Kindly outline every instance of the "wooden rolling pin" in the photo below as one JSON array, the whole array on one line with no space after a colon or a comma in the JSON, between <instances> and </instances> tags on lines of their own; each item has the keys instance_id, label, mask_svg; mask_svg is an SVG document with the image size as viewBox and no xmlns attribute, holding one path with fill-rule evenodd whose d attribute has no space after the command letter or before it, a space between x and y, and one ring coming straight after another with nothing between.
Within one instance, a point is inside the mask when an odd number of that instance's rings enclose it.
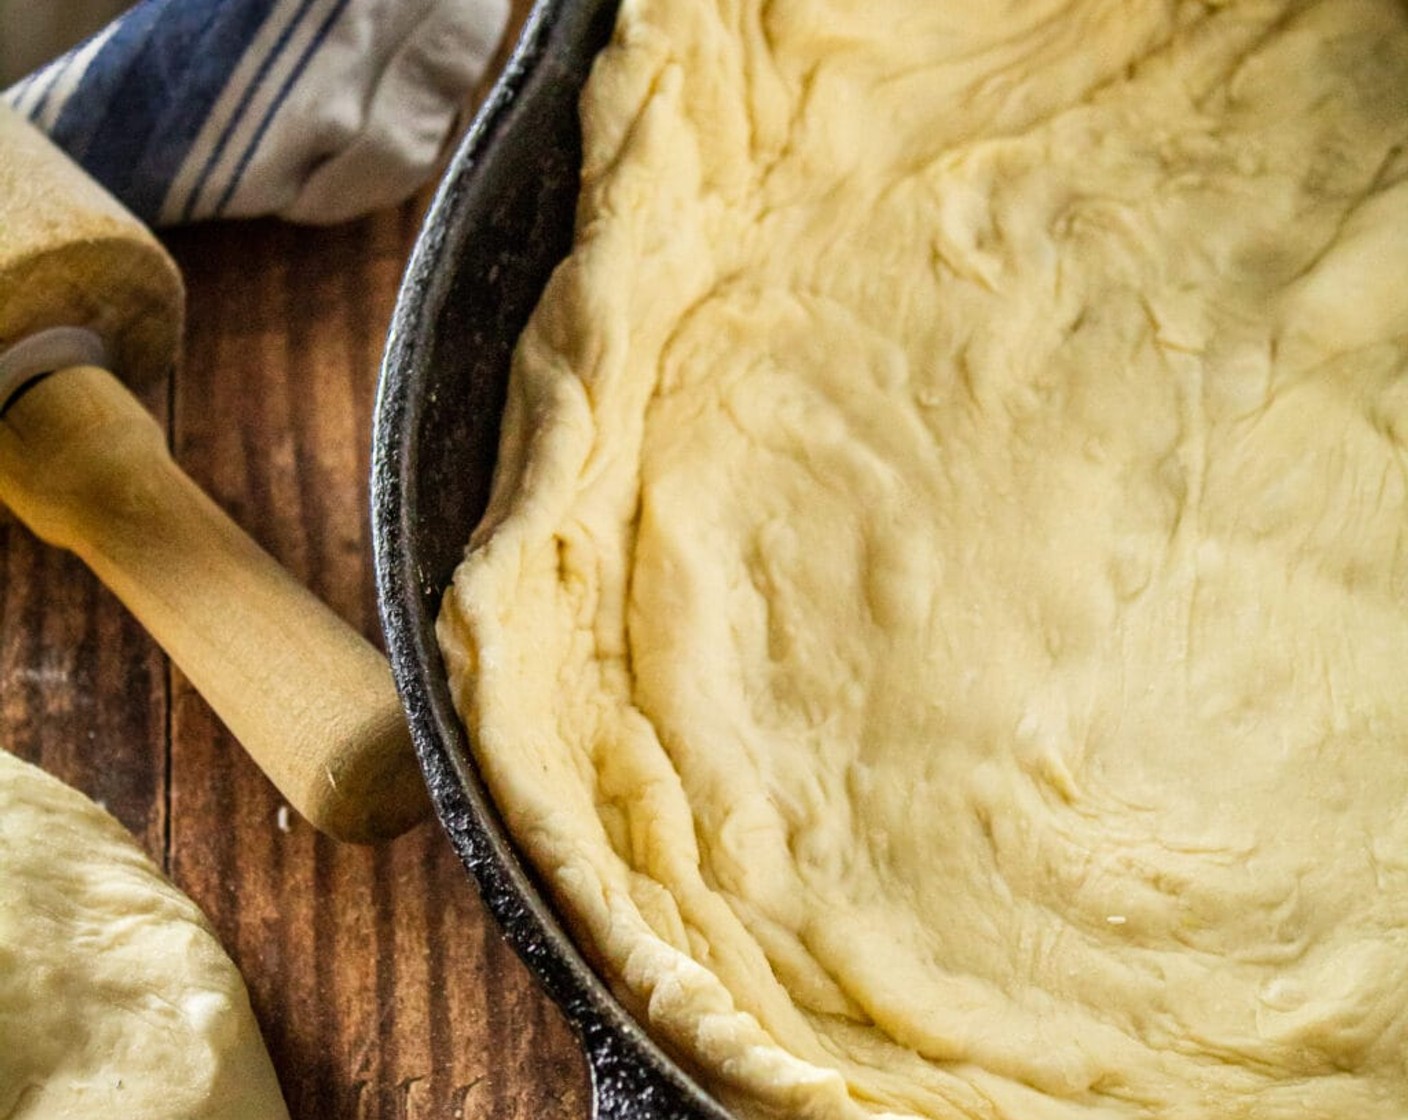
<instances>
[{"instance_id":1,"label":"wooden rolling pin","mask_svg":"<svg viewBox=\"0 0 1408 1120\"><path fill-rule=\"evenodd\" d=\"M319 829L342 840L373 841L399 834L426 814L428 802L386 660L260 549L173 463L161 428L109 369L135 384L167 373L178 359L185 296L179 270L149 231L28 122L0 106L0 499L41 538L78 554L147 628L296 810Z\"/></svg>"}]
</instances>

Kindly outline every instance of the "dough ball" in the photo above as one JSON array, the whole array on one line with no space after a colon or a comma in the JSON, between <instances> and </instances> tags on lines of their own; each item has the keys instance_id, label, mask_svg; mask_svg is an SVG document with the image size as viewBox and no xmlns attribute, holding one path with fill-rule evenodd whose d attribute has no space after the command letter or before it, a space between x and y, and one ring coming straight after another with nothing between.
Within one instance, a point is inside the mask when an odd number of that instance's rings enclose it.
<instances>
[{"instance_id":1,"label":"dough ball","mask_svg":"<svg viewBox=\"0 0 1408 1120\"><path fill-rule=\"evenodd\" d=\"M288 1115L240 975L198 908L163 876L119 823L88 798L32 765L0 750L0 1115L7 1120L69 1120L124 1117L159 1120L286 1120Z\"/></svg>"}]
</instances>

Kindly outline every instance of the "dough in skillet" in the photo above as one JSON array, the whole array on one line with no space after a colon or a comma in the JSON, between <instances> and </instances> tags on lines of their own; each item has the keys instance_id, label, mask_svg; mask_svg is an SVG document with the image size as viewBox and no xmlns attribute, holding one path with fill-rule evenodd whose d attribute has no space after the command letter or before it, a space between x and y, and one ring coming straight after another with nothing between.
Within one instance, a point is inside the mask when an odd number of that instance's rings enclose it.
<instances>
[{"instance_id":1,"label":"dough in skillet","mask_svg":"<svg viewBox=\"0 0 1408 1120\"><path fill-rule=\"evenodd\" d=\"M1408 9L1400 0L628 0L582 104L587 144L576 239L517 348L495 500L446 601L440 630L467 726L510 827L629 1004L745 1116L854 1117L872 1113L991 1120L1401 1120L1408 1112Z\"/></svg>"},{"instance_id":2,"label":"dough in skillet","mask_svg":"<svg viewBox=\"0 0 1408 1120\"><path fill-rule=\"evenodd\" d=\"M0 1116L8 1120L287 1120L288 1115L240 976L197 907L163 877L121 825L84 795L0 749Z\"/></svg>"}]
</instances>

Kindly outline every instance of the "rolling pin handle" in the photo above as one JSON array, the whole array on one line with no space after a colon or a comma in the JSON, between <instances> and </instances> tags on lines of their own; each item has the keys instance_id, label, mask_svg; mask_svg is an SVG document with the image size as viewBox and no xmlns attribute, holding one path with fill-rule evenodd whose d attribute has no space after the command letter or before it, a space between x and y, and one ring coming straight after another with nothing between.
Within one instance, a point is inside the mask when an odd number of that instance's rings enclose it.
<instances>
[{"instance_id":1,"label":"rolling pin handle","mask_svg":"<svg viewBox=\"0 0 1408 1120\"><path fill-rule=\"evenodd\" d=\"M93 366L109 368L108 350L101 336L87 328L71 326L58 326L38 331L21 339L0 352L0 415L15 397L32 382L57 370L74 366Z\"/></svg>"},{"instance_id":2,"label":"rolling pin handle","mask_svg":"<svg viewBox=\"0 0 1408 1120\"><path fill-rule=\"evenodd\" d=\"M41 378L6 403L0 422L0 499L42 539L75 552L140 620L297 811L319 829L339 839L364 842L392 838L424 817L429 805L388 665L381 654L254 543L171 459L162 427L114 376L98 366L76 364Z\"/></svg>"}]
</instances>

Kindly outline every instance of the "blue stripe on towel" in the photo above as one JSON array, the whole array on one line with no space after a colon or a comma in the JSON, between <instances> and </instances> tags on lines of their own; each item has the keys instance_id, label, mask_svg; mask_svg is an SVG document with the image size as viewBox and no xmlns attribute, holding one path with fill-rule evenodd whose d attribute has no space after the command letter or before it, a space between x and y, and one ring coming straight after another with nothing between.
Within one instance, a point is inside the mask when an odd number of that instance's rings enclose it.
<instances>
[{"instance_id":1,"label":"blue stripe on towel","mask_svg":"<svg viewBox=\"0 0 1408 1120\"><path fill-rule=\"evenodd\" d=\"M213 106L277 0L146 0L131 11L91 62L79 86L68 99L52 131L53 138L142 218L154 221L171 183Z\"/></svg>"},{"instance_id":2,"label":"blue stripe on towel","mask_svg":"<svg viewBox=\"0 0 1408 1120\"><path fill-rule=\"evenodd\" d=\"M256 133L240 159L229 182L216 205L214 213L218 216L223 213L237 190L246 171L273 119L291 91L301 77L309 62L323 44L332 28L348 6L349 0L338 0L317 30L313 38L303 51L294 68L283 83L260 123Z\"/></svg>"},{"instance_id":3,"label":"blue stripe on towel","mask_svg":"<svg viewBox=\"0 0 1408 1120\"><path fill-rule=\"evenodd\" d=\"M302 0L298 9L279 35L271 50L262 58L256 73L247 84L239 102L210 152L182 207L181 220L190 222L211 174L221 159L234 132L242 121L251 101L260 88L270 69L283 53L296 30L303 22L316 0Z\"/></svg>"},{"instance_id":4,"label":"blue stripe on towel","mask_svg":"<svg viewBox=\"0 0 1408 1120\"><path fill-rule=\"evenodd\" d=\"M48 103L50 97L61 76L67 71L71 62L71 55L65 55L44 68L41 72L33 77L33 89L38 91L38 96L26 115L30 120L37 123Z\"/></svg>"},{"instance_id":5,"label":"blue stripe on towel","mask_svg":"<svg viewBox=\"0 0 1408 1120\"><path fill-rule=\"evenodd\" d=\"M9 106L18 112L23 112L27 114L28 110L23 109L24 102L34 84L38 72L33 72L17 82L4 92L4 99Z\"/></svg>"},{"instance_id":6,"label":"blue stripe on towel","mask_svg":"<svg viewBox=\"0 0 1408 1120\"><path fill-rule=\"evenodd\" d=\"M86 163L88 150L94 139L108 123L112 99L127 73L148 47L152 31L170 0L146 0L131 11L103 48L90 63L81 83L70 96L50 135L76 159ZM130 125L142 127L143 123L138 107L128 106L124 113ZM54 67L61 68L67 60L60 60Z\"/></svg>"}]
</instances>

